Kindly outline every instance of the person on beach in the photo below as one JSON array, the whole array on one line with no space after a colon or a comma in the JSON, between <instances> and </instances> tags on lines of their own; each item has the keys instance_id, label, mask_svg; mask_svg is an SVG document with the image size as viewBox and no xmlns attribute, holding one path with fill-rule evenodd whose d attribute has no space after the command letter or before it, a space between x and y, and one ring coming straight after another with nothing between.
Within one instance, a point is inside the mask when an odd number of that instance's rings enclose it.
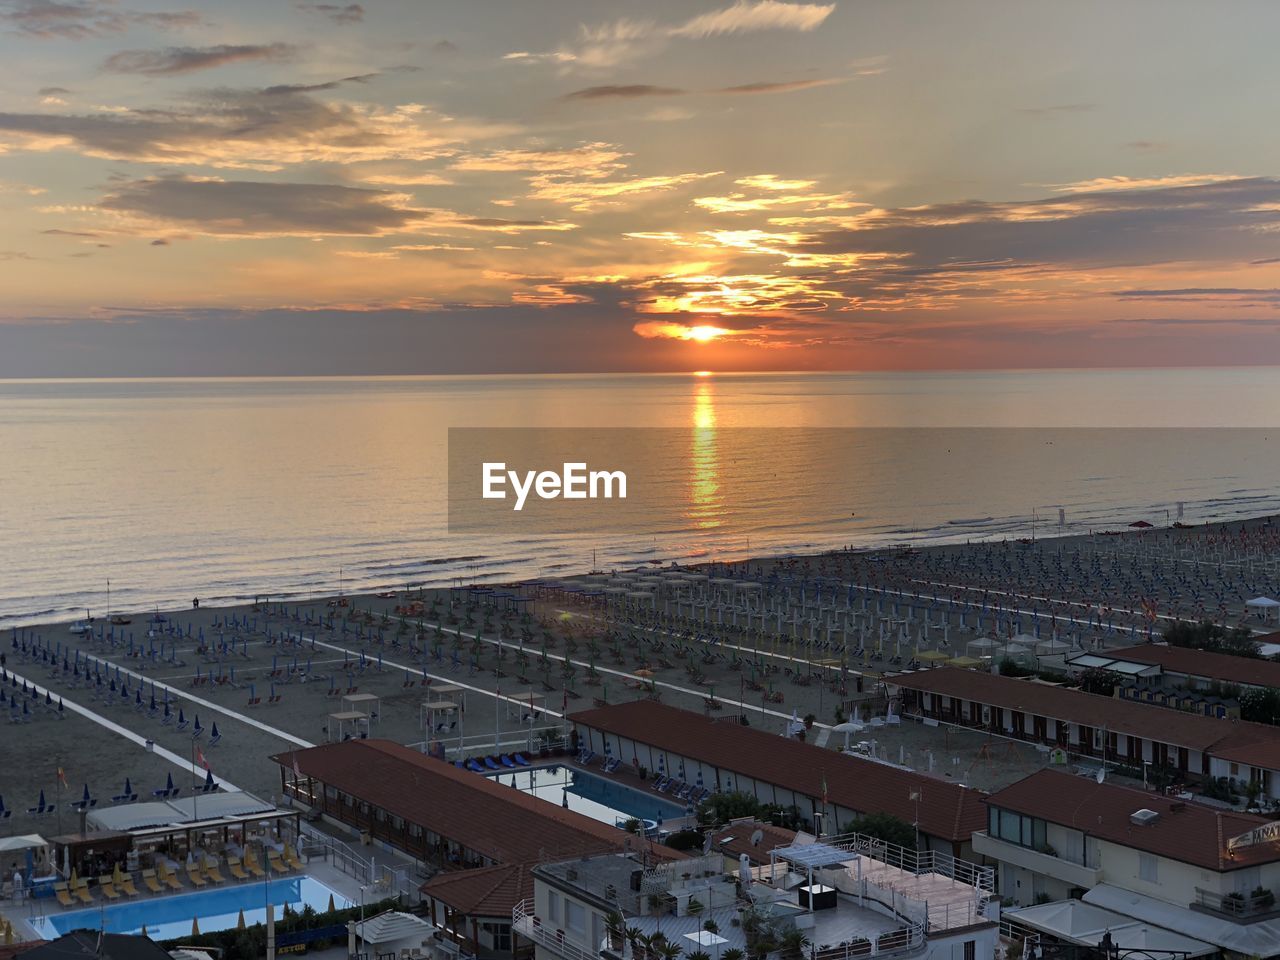
<instances>
[{"instance_id":1,"label":"person on beach","mask_svg":"<svg viewBox=\"0 0 1280 960\"><path fill-rule=\"evenodd\" d=\"M193 605L193 609L199 609L199 601L198 597L193 599L192 603Z\"/></svg>"}]
</instances>

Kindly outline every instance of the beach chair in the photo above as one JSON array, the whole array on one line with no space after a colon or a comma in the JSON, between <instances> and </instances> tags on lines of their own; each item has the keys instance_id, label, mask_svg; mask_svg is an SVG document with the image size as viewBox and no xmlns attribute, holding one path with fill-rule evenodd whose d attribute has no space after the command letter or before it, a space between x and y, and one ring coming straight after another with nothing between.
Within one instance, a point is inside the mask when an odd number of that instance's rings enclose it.
<instances>
[{"instance_id":1,"label":"beach chair","mask_svg":"<svg viewBox=\"0 0 1280 960\"><path fill-rule=\"evenodd\" d=\"M279 853L274 850L269 850L267 855L268 859L268 863L272 871L279 874L286 874L290 871L288 867L281 859Z\"/></svg>"},{"instance_id":2,"label":"beach chair","mask_svg":"<svg viewBox=\"0 0 1280 960\"><path fill-rule=\"evenodd\" d=\"M57 900L64 907L72 907L76 905L76 901L68 888L67 883L63 882L55 884L54 889Z\"/></svg>"},{"instance_id":3,"label":"beach chair","mask_svg":"<svg viewBox=\"0 0 1280 960\"><path fill-rule=\"evenodd\" d=\"M219 869L219 864L217 858L207 857L204 862L204 875L206 879L215 884L220 884L225 883L225 879Z\"/></svg>"},{"instance_id":4,"label":"beach chair","mask_svg":"<svg viewBox=\"0 0 1280 960\"><path fill-rule=\"evenodd\" d=\"M94 903L95 899L88 887L86 880L80 879L70 888L80 902L88 904Z\"/></svg>"},{"instance_id":5,"label":"beach chair","mask_svg":"<svg viewBox=\"0 0 1280 960\"><path fill-rule=\"evenodd\" d=\"M187 866L186 871L188 879L194 887L201 888L207 886L207 882L198 864L192 863Z\"/></svg>"},{"instance_id":6,"label":"beach chair","mask_svg":"<svg viewBox=\"0 0 1280 960\"><path fill-rule=\"evenodd\" d=\"M130 873L123 873L119 882L117 888L127 896L131 898L139 896L139 892Z\"/></svg>"},{"instance_id":7,"label":"beach chair","mask_svg":"<svg viewBox=\"0 0 1280 960\"><path fill-rule=\"evenodd\" d=\"M144 885L151 893L159 894L164 892L164 888L158 879L154 869L145 869L142 873L142 877Z\"/></svg>"},{"instance_id":8,"label":"beach chair","mask_svg":"<svg viewBox=\"0 0 1280 960\"><path fill-rule=\"evenodd\" d=\"M120 899L120 893L115 890L111 875L104 875L99 877L98 882L99 890L106 899L112 901Z\"/></svg>"},{"instance_id":9,"label":"beach chair","mask_svg":"<svg viewBox=\"0 0 1280 960\"><path fill-rule=\"evenodd\" d=\"M241 864L241 859L238 857L228 857L227 862L228 870L232 877L237 880L246 880L250 878L250 874L245 870Z\"/></svg>"},{"instance_id":10,"label":"beach chair","mask_svg":"<svg viewBox=\"0 0 1280 960\"><path fill-rule=\"evenodd\" d=\"M184 887L179 877L168 868L167 864L161 862L158 868L158 874L163 883L170 889L175 890L183 890Z\"/></svg>"},{"instance_id":11,"label":"beach chair","mask_svg":"<svg viewBox=\"0 0 1280 960\"><path fill-rule=\"evenodd\" d=\"M250 851L246 851L243 862L246 869L256 878L262 878L266 876L266 872L258 862L256 858Z\"/></svg>"},{"instance_id":12,"label":"beach chair","mask_svg":"<svg viewBox=\"0 0 1280 960\"><path fill-rule=\"evenodd\" d=\"M291 868L296 871L303 871L303 865L292 845L286 844L283 851L282 856L283 861Z\"/></svg>"}]
</instances>

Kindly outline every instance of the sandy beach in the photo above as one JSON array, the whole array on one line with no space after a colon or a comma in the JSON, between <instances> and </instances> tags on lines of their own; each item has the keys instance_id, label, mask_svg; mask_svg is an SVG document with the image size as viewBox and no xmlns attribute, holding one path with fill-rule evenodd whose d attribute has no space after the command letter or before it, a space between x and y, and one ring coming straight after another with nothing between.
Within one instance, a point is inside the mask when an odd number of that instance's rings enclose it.
<instances>
[{"instance_id":1,"label":"sandy beach","mask_svg":"<svg viewBox=\"0 0 1280 960\"><path fill-rule=\"evenodd\" d=\"M27 722L9 726L15 745L0 787L13 833L72 830L84 784L101 806L122 791L125 776L144 798L172 775L185 793L208 775L268 798L279 793L279 772L267 756L357 731L423 747L438 739L451 756L534 748L540 735L561 736L564 712L646 696L699 711L745 714L751 724L782 733L793 715L815 715L810 737L835 749L844 737L827 733L839 706L868 717L884 711L876 678L908 667L916 655L962 657L976 640L991 658L1014 636L1083 647L1127 645L1175 618L1216 617L1203 598L1221 595L1228 623L1244 622L1243 599L1272 589L1276 580L1271 517L1240 524L1008 542L752 560L729 568L644 570L504 588L385 591L376 595L253 604L126 615L129 623L94 622L91 634L74 634L66 623L13 631L3 642L11 684L39 685ZM1045 762L1032 748L968 731L940 731L906 724L873 731L865 748L888 761L989 790L1014 781ZM443 698L465 707L458 722L440 732L423 729L421 704ZM41 789L62 814L31 817ZM341 726L330 716L353 709L370 716Z\"/></svg>"}]
</instances>

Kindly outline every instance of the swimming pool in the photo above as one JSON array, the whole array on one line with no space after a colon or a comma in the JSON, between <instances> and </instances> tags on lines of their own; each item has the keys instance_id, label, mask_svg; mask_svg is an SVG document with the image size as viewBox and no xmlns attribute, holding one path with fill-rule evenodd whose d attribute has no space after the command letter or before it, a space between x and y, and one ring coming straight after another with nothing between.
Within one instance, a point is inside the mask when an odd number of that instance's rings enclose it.
<instances>
[{"instance_id":1,"label":"swimming pool","mask_svg":"<svg viewBox=\"0 0 1280 960\"><path fill-rule=\"evenodd\" d=\"M240 910L244 911L246 925L265 922L267 897L275 907L278 920L285 904L298 911L308 904L318 911L327 910L330 895L338 909L352 906L351 902L318 880L304 875L222 887L216 889L164 897L148 897L76 911L48 915L32 921L33 925L50 939L76 929L101 929L106 932L132 934L140 933L145 924L147 935L157 942L191 935L193 919L197 919L201 933L237 926Z\"/></svg>"},{"instance_id":2,"label":"swimming pool","mask_svg":"<svg viewBox=\"0 0 1280 960\"><path fill-rule=\"evenodd\" d=\"M652 821L670 821L687 815L685 808L655 793L640 791L580 769L557 765L500 773L492 776L497 782L513 786L524 792L614 826L630 818Z\"/></svg>"}]
</instances>

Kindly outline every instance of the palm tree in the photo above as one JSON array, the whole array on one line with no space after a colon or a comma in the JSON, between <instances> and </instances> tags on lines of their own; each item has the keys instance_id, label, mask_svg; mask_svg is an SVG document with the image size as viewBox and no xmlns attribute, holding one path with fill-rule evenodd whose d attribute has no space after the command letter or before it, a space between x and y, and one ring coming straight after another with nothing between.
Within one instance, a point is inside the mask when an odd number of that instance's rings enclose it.
<instances>
[{"instance_id":1,"label":"palm tree","mask_svg":"<svg viewBox=\"0 0 1280 960\"><path fill-rule=\"evenodd\" d=\"M798 960L803 956L805 948L811 943L801 930L793 929L783 934L780 938L778 948L782 956L788 960Z\"/></svg>"}]
</instances>

